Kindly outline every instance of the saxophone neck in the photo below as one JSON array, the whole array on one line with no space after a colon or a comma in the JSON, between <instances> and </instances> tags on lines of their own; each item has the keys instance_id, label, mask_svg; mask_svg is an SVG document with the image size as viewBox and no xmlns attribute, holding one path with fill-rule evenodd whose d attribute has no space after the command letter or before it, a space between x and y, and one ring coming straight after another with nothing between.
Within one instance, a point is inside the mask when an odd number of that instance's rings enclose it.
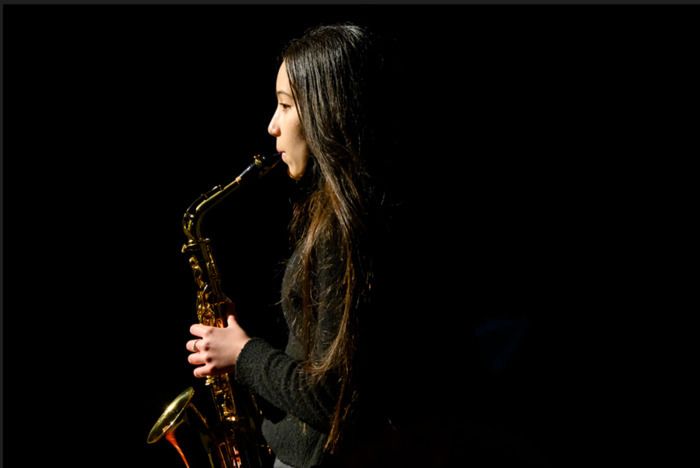
<instances>
[{"instance_id":1,"label":"saxophone neck","mask_svg":"<svg viewBox=\"0 0 700 468\"><path fill-rule=\"evenodd\" d=\"M265 175L281 161L281 153L275 153L268 155L255 155L252 163L247 166L237 177L225 185L218 185L198 197L189 207L186 211L183 217L183 230L188 240L194 242L199 242L202 238L200 230L201 222L206 212L221 201L227 196L243 185L252 180L254 180Z\"/></svg>"}]
</instances>

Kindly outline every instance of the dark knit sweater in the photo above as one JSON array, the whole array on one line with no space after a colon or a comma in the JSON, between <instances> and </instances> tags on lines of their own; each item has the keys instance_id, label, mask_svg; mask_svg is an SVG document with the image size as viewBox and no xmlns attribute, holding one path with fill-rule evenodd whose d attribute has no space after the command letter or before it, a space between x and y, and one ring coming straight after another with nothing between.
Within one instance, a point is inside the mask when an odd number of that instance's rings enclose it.
<instances>
[{"instance_id":1,"label":"dark knit sweater","mask_svg":"<svg viewBox=\"0 0 700 468\"><path fill-rule=\"evenodd\" d=\"M295 467L311 467L320 464L338 393L337 381L331 377L316 385L311 385L302 368L303 348L296 335L294 320L301 314L299 297L292 293L292 297L282 297L282 308L290 330L287 346L284 351L277 349L261 338L253 338L245 346L239 355L234 377L280 411L280 415L266 414L262 428L263 434L277 457L284 462ZM318 322L317 339L324 346L328 346L328 339L336 334L340 310L335 307L318 307ZM316 271L316 288L337 287L338 278L334 268L339 262L329 261L327 254ZM299 259L296 251L289 260L283 286L291 281L290 266Z\"/></svg>"}]
</instances>

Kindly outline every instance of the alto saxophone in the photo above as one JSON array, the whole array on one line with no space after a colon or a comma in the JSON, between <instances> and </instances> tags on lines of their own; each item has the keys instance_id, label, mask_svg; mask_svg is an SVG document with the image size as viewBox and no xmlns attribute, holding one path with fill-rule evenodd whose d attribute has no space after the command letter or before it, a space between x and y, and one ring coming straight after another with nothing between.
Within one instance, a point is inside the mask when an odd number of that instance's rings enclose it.
<instances>
[{"instance_id":1,"label":"alto saxophone","mask_svg":"<svg viewBox=\"0 0 700 468\"><path fill-rule=\"evenodd\" d=\"M216 414L215 421L208 418L194 405L193 399L195 392L191 386L172 401L153 426L147 438L149 444L154 443L164 437L176 448L186 467L190 468L190 462L175 434L178 427L187 422L189 427L193 427L199 438L199 447L204 449L203 465L215 468L260 468L271 466L273 460L271 451L263 439L260 429L261 415L252 393L238 384L226 374L206 377L205 385L209 388ZM204 325L224 327L229 300L222 292L220 279L214 259L209 239L202 236L201 225L204 214L228 195L247 182L263 176L280 161L280 153L269 155L255 155L252 163L238 176L225 186L215 186L192 203L183 216L183 229L187 240L181 250L188 258L189 264L192 269L196 286L196 306L198 321Z\"/></svg>"}]
</instances>

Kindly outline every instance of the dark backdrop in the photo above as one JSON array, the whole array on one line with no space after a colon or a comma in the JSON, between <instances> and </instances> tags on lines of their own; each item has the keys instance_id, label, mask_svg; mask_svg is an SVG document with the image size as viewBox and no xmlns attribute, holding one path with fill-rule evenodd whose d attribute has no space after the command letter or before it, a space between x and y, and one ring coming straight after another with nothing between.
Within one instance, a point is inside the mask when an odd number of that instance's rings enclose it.
<instances>
[{"instance_id":1,"label":"dark backdrop","mask_svg":"<svg viewBox=\"0 0 700 468\"><path fill-rule=\"evenodd\" d=\"M38 463L178 466L171 447L145 444L146 434L166 403L193 381L184 346L194 316L191 274L181 254L180 217L190 202L203 191L236 175L255 152L275 149L265 129L276 104L273 95L278 53L286 41L315 23L350 20L368 24L394 41L399 58L396 117L402 143L395 168L407 208L398 244L404 250L406 319L395 331L403 337L403 364L414 372L400 397L415 404L415 414L426 434L441 433L460 459L470 433L464 416L479 414L496 425L495 439L537 452L562 467L598 459L604 448L621 448L626 401L620 388L625 366L618 367L616 314L630 312L629 297L643 300L629 273L639 266L635 231L628 223L647 202L637 177L657 143L643 114L674 89L648 77L658 66L684 77L686 62L667 51L687 38L682 24L660 37L647 30L656 13L647 10L641 23L627 21L628 10L573 7L281 6L9 6L4 9L4 98L5 406L6 457L30 455ZM284 339L276 303L286 246L287 184L281 172L211 215L209 223L226 290L247 312L247 326L276 343ZM495 333L493 341L475 339L515 325L524 333ZM466 365L475 353L482 357L479 373ZM475 397L473 387L487 388Z\"/></svg>"}]
</instances>

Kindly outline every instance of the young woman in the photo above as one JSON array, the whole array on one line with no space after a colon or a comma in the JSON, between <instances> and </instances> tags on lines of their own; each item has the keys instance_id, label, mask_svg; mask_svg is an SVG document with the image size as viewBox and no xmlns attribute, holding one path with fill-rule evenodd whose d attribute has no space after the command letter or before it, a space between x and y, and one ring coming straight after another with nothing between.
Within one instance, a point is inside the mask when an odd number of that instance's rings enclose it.
<instances>
[{"instance_id":1,"label":"young woman","mask_svg":"<svg viewBox=\"0 0 700 468\"><path fill-rule=\"evenodd\" d=\"M262 432L277 457L275 466L305 467L322 465L342 451L357 434L356 428L373 420L386 421L385 417L370 410L378 392L366 390L371 380L367 364L373 341L367 324L378 320L379 298L383 290L379 257L385 238L384 193L380 188L387 146L381 137L392 135L379 127L386 120L386 76L383 57L371 35L363 28L348 24L316 27L290 43L283 54L276 81L277 106L268 128L298 190L290 229L294 247L283 279L281 304L290 332L285 350L276 349L262 338L249 336L230 315L226 329L194 324L190 331L196 338L186 342L196 378L233 371L235 378L280 411L278 415L266 414Z\"/></svg>"}]
</instances>

